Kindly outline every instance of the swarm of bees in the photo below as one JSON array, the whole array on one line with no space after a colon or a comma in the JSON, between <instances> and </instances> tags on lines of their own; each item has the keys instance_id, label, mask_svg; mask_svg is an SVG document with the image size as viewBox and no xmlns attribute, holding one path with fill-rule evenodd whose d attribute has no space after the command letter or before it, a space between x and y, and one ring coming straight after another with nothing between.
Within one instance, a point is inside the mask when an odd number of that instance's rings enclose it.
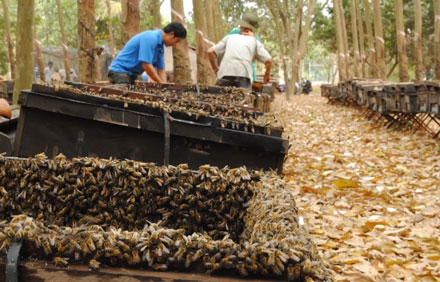
<instances>
[{"instance_id":1,"label":"swarm of bees","mask_svg":"<svg viewBox=\"0 0 440 282\"><path fill-rule=\"evenodd\" d=\"M130 160L105 159L86 157L68 159L61 154L50 160L43 153L31 158L0 158L0 252L6 253L11 242L20 239L30 256L63 267L73 264L88 264L90 269L97 271L103 266L119 266L147 268L160 271L174 270L181 271L204 270L208 273L218 274L225 270L234 271L241 276L253 276L257 275L292 281L333 281L327 266L323 263L311 239L299 223L297 211L293 197L284 187L284 181L275 172L249 171L244 167L233 168L204 165L197 170L190 170L187 165L163 166Z\"/></svg>"},{"instance_id":2,"label":"swarm of bees","mask_svg":"<svg viewBox=\"0 0 440 282\"><path fill-rule=\"evenodd\" d=\"M169 113L169 119L176 117L197 121L204 117L214 118L221 121L219 125L225 128L269 135L276 130L282 132L284 127L277 119L273 113L256 111L246 106L254 104L255 96L244 89L232 87L224 87L224 93L219 94L201 93L197 95L192 91L178 92L164 88L157 89L140 85L136 85L124 86L120 85L104 88L89 87L85 86L77 88L73 87L62 82L38 82L38 84L44 85L50 87L56 92L68 91L78 94L96 96L108 99L122 101L128 105L129 103L145 105L147 107ZM192 90L189 86L187 90Z\"/></svg>"}]
</instances>

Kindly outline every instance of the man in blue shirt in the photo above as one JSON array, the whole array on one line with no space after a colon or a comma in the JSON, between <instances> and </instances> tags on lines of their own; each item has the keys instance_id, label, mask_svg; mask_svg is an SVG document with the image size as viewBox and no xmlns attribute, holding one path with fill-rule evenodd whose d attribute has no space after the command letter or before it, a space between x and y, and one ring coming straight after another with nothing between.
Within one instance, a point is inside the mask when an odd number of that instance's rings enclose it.
<instances>
[{"instance_id":1,"label":"man in blue shirt","mask_svg":"<svg viewBox=\"0 0 440 282\"><path fill-rule=\"evenodd\" d=\"M116 84L133 84L139 75L145 71L150 79L159 83L167 83L166 77L164 59L164 47L174 46L182 39L186 38L187 32L184 26L177 22L172 22L166 26L161 30L148 30L140 33L134 36L130 39L112 62L109 68L108 77L111 83Z\"/></svg>"}]
</instances>

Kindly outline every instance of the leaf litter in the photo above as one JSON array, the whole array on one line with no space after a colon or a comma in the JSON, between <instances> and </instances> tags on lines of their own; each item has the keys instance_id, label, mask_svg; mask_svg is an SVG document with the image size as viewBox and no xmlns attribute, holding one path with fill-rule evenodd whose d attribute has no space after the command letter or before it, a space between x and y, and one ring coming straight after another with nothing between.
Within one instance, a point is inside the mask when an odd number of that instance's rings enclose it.
<instances>
[{"instance_id":1,"label":"leaf litter","mask_svg":"<svg viewBox=\"0 0 440 282\"><path fill-rule=\"evenodd\" d=\"M356 108L328 104L327 99L318 95L306 95L293 96L288 102L283 95L277 95L270 108L284 124L284 132L291 145L285 160L283 173L287 181L287 187L295 196L296 204L324 260L330 265L336 281L440 281L440 142L427 134L392 130L368 119Z\"/></svg>"}]
</instances>

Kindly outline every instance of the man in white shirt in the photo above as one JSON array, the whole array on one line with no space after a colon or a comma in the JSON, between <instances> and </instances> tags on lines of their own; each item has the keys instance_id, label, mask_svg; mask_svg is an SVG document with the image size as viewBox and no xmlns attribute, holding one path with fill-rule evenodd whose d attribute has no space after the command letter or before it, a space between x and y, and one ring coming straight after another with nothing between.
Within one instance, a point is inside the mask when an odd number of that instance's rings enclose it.
<instances>
[{"instance_id":1,"label":"man in white shirt","mask_svg":"<svg viewBox=\"0 0 440 282\"><path fill-rule=\"evenodd\" d=\"M53 72L52 66L53 68L53 62L51 61L49 61L47 66L46 66L44 70L45 76L45 81L51 81Z\"/></svg>"},{"instance_id":2,"label":"man in white shirt","mask_svg":"<svg viewBox=\"0 0 440 282\"><path fill-rule=\"evenodd\" d=\"M264 47L255 37L253 33L255 27L251 24L243 20L239 21L241 34L233 34L226 36L218 43L207 51L210 64L217 76L216 86L233 86L251 89L253 76L252 69L252 63L255 58L266 64L266 71L264 77L264 83L268 83L270 80L270 73L272 65L272 57ZM223 59L219 67L217 64L216 55L223 55Z\"/></svg>"}]
</instances>

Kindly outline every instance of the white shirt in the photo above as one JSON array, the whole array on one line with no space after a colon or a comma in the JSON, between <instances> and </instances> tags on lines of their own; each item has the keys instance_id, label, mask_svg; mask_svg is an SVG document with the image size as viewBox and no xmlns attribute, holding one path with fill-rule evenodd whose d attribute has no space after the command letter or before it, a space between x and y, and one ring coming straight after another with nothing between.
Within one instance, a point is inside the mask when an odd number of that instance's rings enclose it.
<instances>
[{"instance_id":1,"label":"white shirt","mask_svg":"<svg viewBox=\"0 0 440 282\"><path fill-rule=\"evenodd\" d=\"M53 69L48 66L46 66L44 70L45 76L45 81L50 81L52 78Z\"/></svg>"},{"instance_id":2,"label":"white shirt","mask_svg":"<svg viewBox=\"0 0 440 282\"><path fill-rule=\"evenodd\" d=\"M263 62L267 61L271 56L261 43L251 36L238 34L233 34L226 36L218 43L212 47L217 55L224 55L217 74L217 80L224 76L247 77L252 81L252 62L255 58Z\"/></svg>"}]
</instances>

